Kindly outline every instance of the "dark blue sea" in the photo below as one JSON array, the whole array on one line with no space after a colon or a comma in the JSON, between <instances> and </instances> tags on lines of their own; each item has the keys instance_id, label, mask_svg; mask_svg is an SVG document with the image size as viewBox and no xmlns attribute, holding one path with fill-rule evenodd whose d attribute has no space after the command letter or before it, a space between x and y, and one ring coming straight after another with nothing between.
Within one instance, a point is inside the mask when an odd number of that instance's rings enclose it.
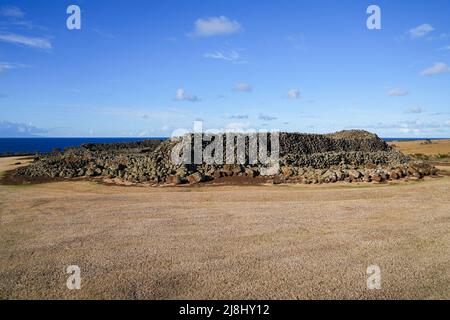
<instances>
[{"instance_id":1,"label":"dark blue sea","mask_svg":"<svg viewBox=\"0 0 450 320\"><path fill-rule=\"evenodd\" d=\"M126 142L130 142L141 141L151 139L167 139L165 138L0 138L0 155L11 154L47 153L57 149L63 150L68 147L76 147L88 143L103 143Z\"/></svg>"},{"instance_id":2,"label":"dark blue sea","mask_svg":"<svg viewBox=\"0 0 450 320\"><path fill-rule=\"evenodd\" d=\"M68 147L76 147L86 143L102 143L125 142L143 141L149 139L167 139L165 138L0 138L0 155L11 154L20 154L43 153L51 152L57 148L61 150ZM403 141L424 140L427 138L384 138L385 141Z\"/></svg>"}]
</instances>

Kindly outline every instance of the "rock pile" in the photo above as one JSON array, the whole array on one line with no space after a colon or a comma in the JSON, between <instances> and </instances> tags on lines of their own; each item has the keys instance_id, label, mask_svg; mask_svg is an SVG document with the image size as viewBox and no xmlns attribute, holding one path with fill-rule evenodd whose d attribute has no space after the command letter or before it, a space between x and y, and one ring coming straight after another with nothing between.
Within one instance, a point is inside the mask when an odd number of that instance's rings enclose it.
<instances>
[{"instance_id":1,"label":"rock pile","mask_svg":"<svg viewBox=\"0 0 450 320\"><path fill-rule=\"evenodd\" d=\"M263 167L259 165L241 164L237 165L227 164L176 164L171 161L171 152L181 139L170 140L149 140L141 142L104 144L89 144L59 152L38 156L30 166L17 169L16 174L23 177L36 178L57 178L92 177L115 178L136 183L146 183L159 184L164 183L179 184L188 183L193 184L228 177L245 177L254 178L261 175ZM279 169L270 176L274 183L293 182L310 184L317 183L331 183L340 181L355 182L380 182L407 177L418 178L437 173L436 169L424 163L411 162L409 158L391 147L375 135L365 131L350 130L327 135L290 133L280 133L279 140L280 150ZM209 142L203 142L203 149L208 146Z\"/></svg>"}]
</instances>

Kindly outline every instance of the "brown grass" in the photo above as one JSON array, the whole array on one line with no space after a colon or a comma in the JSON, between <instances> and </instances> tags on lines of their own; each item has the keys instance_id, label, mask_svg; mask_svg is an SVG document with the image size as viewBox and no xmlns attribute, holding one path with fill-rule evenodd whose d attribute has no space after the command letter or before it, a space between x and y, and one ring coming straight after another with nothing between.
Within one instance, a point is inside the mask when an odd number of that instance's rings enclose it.
<instances>
[{"instance_id":1,"label":"brown grass","mask_svg":"<svg viewBox=\"0 0 450 320\"><path fill-rule=\"evenodd\" d=\"M410 155L419 154L431 156L435 156L441 154L450 154L450 139L448 140L432 140L432 144L424 144L425 140L417 141L397 141L389 142L389 144L394 145L401 151L406 154Z\"/></svg>"},{"instance_id":2,"label":"brown grass","mask_svg":"<svg viewBox=\"0 0 450 320\"><path fill-rule=\"evenodd\" d=\"M450 177L444 177L397 185L355 187L265 186L225 186L194 188L154 188L107 186L85 181L56 183L25 186L0 186L0 299L28 298L89 299L97 298L140 299L338 299L342 298L359 299L450 299ZM72 292L66 288L65 267L74 264L81 266L82 290ZM382 272L382 289L373 291L366 288L366 268L373 264L380 265Z\"/></svg>"},{"instance_id":3,"label":"brown grass","mask_svg":"<svg viewBox=\"0 0 450 320\"><path fill-rule=\"evenodd\" d=\"M5 171L9 171L14 169L28 165L32 160L30 157L26 156L24 157L0 157L0 177L3 176L3 175Z\"/></svg>"}]
</instances>

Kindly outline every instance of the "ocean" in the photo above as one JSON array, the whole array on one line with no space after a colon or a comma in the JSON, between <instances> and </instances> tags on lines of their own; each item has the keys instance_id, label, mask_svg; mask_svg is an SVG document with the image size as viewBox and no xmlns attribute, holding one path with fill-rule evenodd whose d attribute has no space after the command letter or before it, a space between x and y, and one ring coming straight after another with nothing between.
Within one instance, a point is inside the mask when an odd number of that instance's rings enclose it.
<instances>
[{"instance_id":1,"label":"ocean","mask_svg":"<svg viewBox=\"0 0 450 320\"><path fill-rule=\"evenodd\" d=\"M130 142L141 141L151 139L167 139L165 138L158 138L153 138L0 138L0 155L13 154L22 154L45 153L51 152L57 148L61 150L68 147L77 147L83 144L90 143L103 143L126 142Z\"/></svg>"},{"instance_id":2,"label":"ocean","mask_svg":"<svg viewBox=\"0 0 450 320\"><path fill-rule=\"evenodd\" d=\"M168 139L166 138L154 137L156 138L0 138L0 155L15 154L22 154L45 153L51 152L57 148L61 150L68 147L76 147L86 143L102 143L125 142L143 141L149 139ZM424 140L428 138L382 138L386 141L405 141ZM433 138L433 140L439 139L441 138Z\"/></svg>"}]
</instances>

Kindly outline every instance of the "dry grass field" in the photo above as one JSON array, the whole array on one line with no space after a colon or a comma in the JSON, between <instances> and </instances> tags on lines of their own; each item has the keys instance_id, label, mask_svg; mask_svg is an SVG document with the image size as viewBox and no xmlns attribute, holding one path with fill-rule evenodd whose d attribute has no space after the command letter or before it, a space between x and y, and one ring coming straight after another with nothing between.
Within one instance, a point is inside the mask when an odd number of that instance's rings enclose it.
<instances>
[{"instance_id":1,"label":"dry grass field","mask_svg":"<svg viewBox=\"0 0 450 320\"><path fill-rule=\"evenodd\" d=\"M404 153L410 155L417 154L421 154L426 155L435 156L439 154L450 154L450 140L433 140L431 144L425 143L425 140L415 141L393 141L388 144L394 145L400 150Z\"/></svg>"},{"instance_id":2,"label":"dry grass field","mask_svg":"<svg viewBox=\"0 0 450 320\"><path fill-rule=\"evenodd\" d=\"M31 161L29 157L0 157L0 178L7 171L9 171L20 167L25 166Z\"/></svg>"},{"instance_id":3,"label":"dry grass field","mask_svg":"<svg viewBox=\"0 0 450 320\"><path fill-rule=\"evenodd\" d=\"M0 186L0 299L30 298L57 299L279 299L450 299L450 177L442 177L394 185L344 184L329 186L219 186L155 188L108 186L86 181L78 181L18 186ZM67 290L65 267L75 264L81 268L82 290ZM368 290L366 286L366 267L376 264L381 268L382 290ZM10 169L16 160L3 157L0 170Z\"/></svg>"}]
</instances>

